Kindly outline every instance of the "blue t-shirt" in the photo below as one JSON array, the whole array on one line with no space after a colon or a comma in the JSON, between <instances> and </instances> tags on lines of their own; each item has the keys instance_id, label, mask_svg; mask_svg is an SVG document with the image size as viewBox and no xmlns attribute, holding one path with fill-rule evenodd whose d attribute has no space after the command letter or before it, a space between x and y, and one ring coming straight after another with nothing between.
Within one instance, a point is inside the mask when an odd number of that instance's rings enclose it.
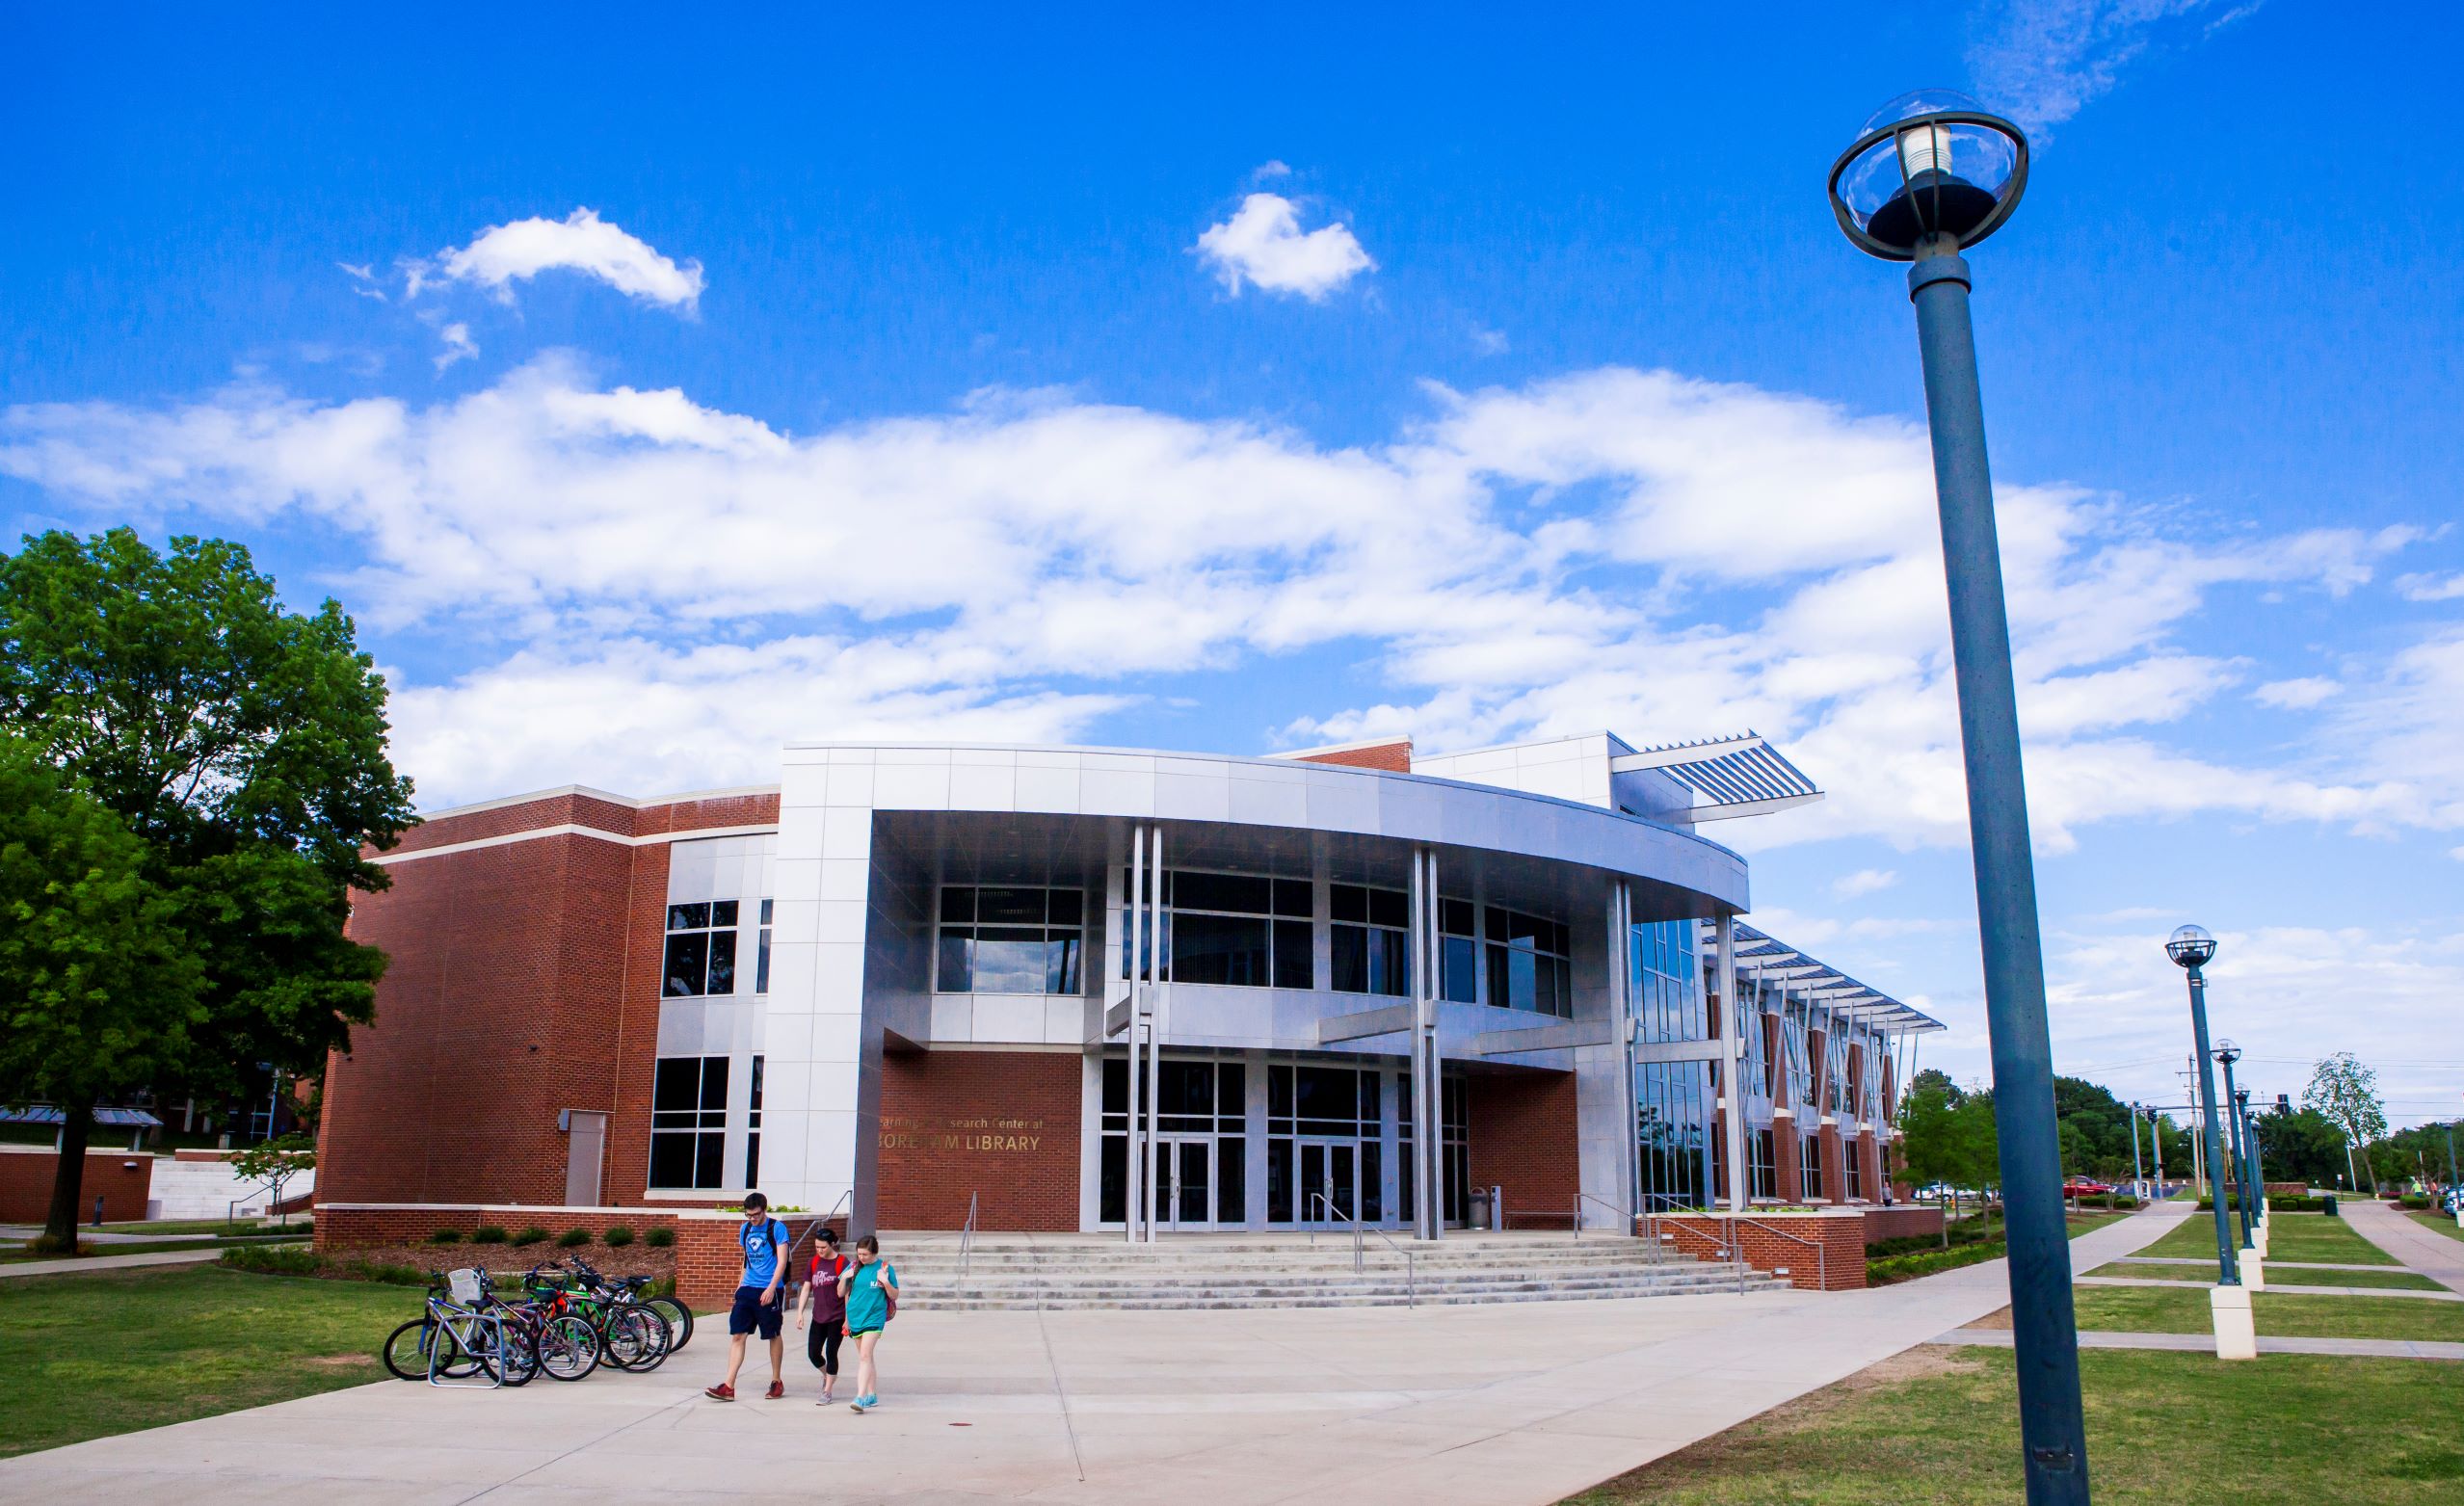
<instances>
[{"instance_id":1,"label":"blue t-shirt","mask_svg":"<svg viewBox=\"0 0 2464 1506\"><path fill-rule=\"evenodd\" d=\"M851 1282L847 1302L846 1330L852 1333L885 1328L888 1315L888 1297L881 1284L886 1281L894 1284L897 1281L895 1270L886 1261L878 1259L860 1268Z\"/></svg>"},{"instance_id":2,"label":"blue t-shirt","mask_svg":"<svg viewBox=\"0 0 2464 1506\"><path fill-rule=\"evenodd\" d=\"M777 1271L783 1241L783 1228L777 1219L766 1219L759 1223L740 1226L739 1240L745 1255L741 1285L758 1290L768 1288Z\"/></svg>"}]
</instances>

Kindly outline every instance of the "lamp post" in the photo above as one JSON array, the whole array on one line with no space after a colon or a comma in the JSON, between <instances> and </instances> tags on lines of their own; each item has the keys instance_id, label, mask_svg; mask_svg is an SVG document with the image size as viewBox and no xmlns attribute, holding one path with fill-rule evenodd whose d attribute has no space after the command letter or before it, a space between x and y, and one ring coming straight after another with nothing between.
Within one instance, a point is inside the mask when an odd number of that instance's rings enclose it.
<instances>
[{"instance_id":1,"label":"lamp post","mask_svg":"<svg viewBox=\"0 0 2464 1506\"><path fill-rule=\"evenodd\" d=\"M2242 1249L2247 1250L2253 1247L2250 1229L2249 1161L2246 1153L2240 1108L2247 1096L2237 1091L2234 1080L2234 1067L2243 1052L2231 1040L2220 1040L2214 1049L2214 1058L2223 1067L2228 1120L2231 1135L2231 1150ZM2217 1202L2222 1202L2224 1195L2219 1190Z\"/></svg>"},{"instance_id":2,"label":"lamp post","mask_svg":"<svg viewBox=\"0 0 2464 1506\"><path fill-rule=\"evenodd\" d=\"M2245 1086L2234 1091L2243 1142L2251 1198L2250 1220L2264 1230L2265 1201L2263 1158L2255 1118L2250 1107L2251 1091Z\"/></svg>"},{"instance_id":3,"label":"lamp post","mask_svg":"<svg viewBox=\"0 0 2464 1506\"><path fill-rule=\"evenodd\" d=\"M2214 1173L2225 1165L2221 1132L2216 1116L2215 1089L2204 997L2204 965L2215 956L2216 942L2209 933L2194 925L2186 925L2174 932L2166 946L2167 953L2187 974L2198 1073L2199 1108L2217 1247L2220 1285L2238 1285L2234 1240L2221 1181Z\"/></svg>"},{"instance_id":4,"label":"lamp post","mask_svg":"<svg viewBox=\"0 0 2464 1506\"><path fill-rule=\"evenodd\" d=\"M2138 1128L2139 1121L2139 1106L2134 1102L2129 1107L2133 1145L2133 1193L2135 1198L2144 1201L2146 1194L2141 1157Z\"/></svg>"},{"instance_id":5,"label":"lamp post","mask_svg":"<svg viewBox=\"0 0 2464 1506\"><path fill-rule=\"evenodd\" d=\"M1971 276L1961 252L2006 223L2025 190L2029 150L2019 127L1956 94L1918 92L1885 106L1832 167L1827 189L1840 228L1856 247L1885 260L1909 262L1937 486L1970 817L2005 1215L2027 1500L2033 1506L2081 1506L2090 1499L2039 929L2008 629L1969 302Z\"/></svg>"},{"instance_id":6,"label":"lamp post","mask_svg":"<svg viewBox=\"0 0 2464 1506\"><path fill-rule=\"evenodd\" d=\"M2152 1106L2145 1110L2149 1127L2149 1136L2156 1176L2157 1190L2161 1195L2165 1190L2166 1184L2161 1156L2162 1152L2161 1119L2158 1110Z\"/></svg>"}]
</instances>

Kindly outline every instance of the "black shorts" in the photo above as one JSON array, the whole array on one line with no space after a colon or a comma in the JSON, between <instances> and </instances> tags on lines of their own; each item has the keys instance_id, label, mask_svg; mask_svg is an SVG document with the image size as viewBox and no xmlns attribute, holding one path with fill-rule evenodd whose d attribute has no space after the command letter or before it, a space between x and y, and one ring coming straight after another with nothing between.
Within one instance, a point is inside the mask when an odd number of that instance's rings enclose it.
<instances>
[{"instance_id":1,"label":"black shorts","mask_svg":"<svg viewBox=\"0 0 2464 1506\"><path fill-rule=\"evenodd\" d=\"M762 1339L777 1339L781 1335L783 1311L780 1294L774 1294L767 1303L762 1300L763 1288L741 1286L735 1290L729 1317L729 1332L732 1336L757 1334Z\"/></svg>"}]
</instances>

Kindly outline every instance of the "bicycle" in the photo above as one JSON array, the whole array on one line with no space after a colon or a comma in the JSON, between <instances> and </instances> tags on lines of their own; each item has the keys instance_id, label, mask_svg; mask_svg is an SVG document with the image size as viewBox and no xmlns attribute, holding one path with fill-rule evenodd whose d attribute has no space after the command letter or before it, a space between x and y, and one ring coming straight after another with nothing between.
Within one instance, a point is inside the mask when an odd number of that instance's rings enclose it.
<instances>
[{"instance_id":1,"label":"bicycle","mask_svg":"<svg viewBox=\"0 0 2464 1506\"><path fill-rule=\"evenodd\" d=\"M645 1295L654 1279L645 1276L626 1277L610 1281L578 1255L568 1257L566 1263L594 1290L650 1308L666 1321L670 1332L669 1353L680 1350L689 1342L694 1327L694 1313L688 1306L672 1295Z\"/></svg>"},{"instance_id":2,"label":"bicycle","mask_svg":"<svg viewBox=\"0 0 2464 1506\"><path fill-rule=\"evenodd\" d=\"M645 1372L656 1368L669 1353L670 1337L665 1320L653 1310L590 1285L574 1287L564 1271L544 1262L532 1268L524 1277L524 1287L543 1308L549 1323L579 1323L590 1330L600 1354L610 1363L626 1371Z\"/></svg>"}]
</instances>

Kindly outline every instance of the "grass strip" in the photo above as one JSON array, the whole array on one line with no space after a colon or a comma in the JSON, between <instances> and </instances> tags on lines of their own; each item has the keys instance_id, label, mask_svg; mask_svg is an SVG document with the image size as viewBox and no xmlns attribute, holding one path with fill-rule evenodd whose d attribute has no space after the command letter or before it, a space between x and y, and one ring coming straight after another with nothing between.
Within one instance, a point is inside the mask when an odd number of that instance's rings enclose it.
<instances>
[{"instance_id":1,"label":"grass strip","mask_svg":"<svg viewBox=\"0 0 2464 1506\"><path fill-rule=\"evenodd\" d=\"M2369 1298L2283 1293L2271 1289L2252 1295L2255 1327L2260 1336L2348 1337L2464 1342L2464 1304L2392 1301ZM2205 1287L2081 1287L2073 1291L2078 1326L2083 1330L2192 1334L2212 1333L2210 1298ZM1997 1327L2008 1327L2006 1311L1986 1321Z\"/></svg>"},{"instance_id":2,"label":"grass strip","mask_svg":"<svg viewBox=\"0 0 2464 1506\"><path fill-rule=\"evenodd\" d=\"M2451 1238L2464 1242L2464 1227L2459 1227L2451 1216L2434 1212L2416 1211L2408 1213L2407 1217Z\"/></svg>"},{"instance_id":3,"label":"grass strip","mask_svg":"<svg viewBox=\"0 0 2464 1506\"><path fill-rule=\"evenodd\" d=\"M2273 1215L2270 1224L2270 1255L2272 1258L2391 1266L2401 1264L2353 1230L2342 1216L2287 1213ZM2208 1215L2195 1215L2137 1254L2155 1256L2214 1256L2213 1224Z\"/></svg>"},{"instance_id":4,"label":"grass strip","mask_svg":"<svg viewBox=\"0 0 2464 1506\"><path fill-rule=\"evenodd\" d=\"M268 1404L384 1378L377 1349L392 1327L418 1312L417 1295L383 1286L257 1276L201 1265L75 1274L0 1281L0 1412L10 1422L0 1433L0 1457Z\"/></svg>"},{"instance_id":5,"label":"grass strip","mask_svg":"<svg viewBox=\"0 0 2464 1506\"><path fill-rule=\"evenodd\" d=\"M2270 1292L2281 1286L2340 1286L2438 1292L2448 1290L2440 1282L2408 1270L2333 1271L2290 1269L2268 1261L2265 1270ZM2213 1282L2214 1267L2212 1260L2199 1266L2171 1267L2114 1262L2084 1274L2102 1277L2178 1281L2208 1285Z\"/></svg>"},{"instance_id":6,"label":"grass strip","mask_svg":"<svg viewBox=\"0 0 2464 1506\"><path fill-rule=\"evenodd\" d=\"M2099 1506L2169 1506L2230 1499L2239 1506L2309 1506L2324 1500L2392 1506L2451 1506L2464 1478L2464 1442L2454 1432L2454 1366L2411 1361L2277 1356L2227 1366L2196 1354L2090 1350L2080 1354L2091 1479ZM1948 1506L2019 1500L2022 1494L2013 1355L2006 1351L1923 1345L1570 1499L1581 1506Z\"/></svg>"}]
</instances>

